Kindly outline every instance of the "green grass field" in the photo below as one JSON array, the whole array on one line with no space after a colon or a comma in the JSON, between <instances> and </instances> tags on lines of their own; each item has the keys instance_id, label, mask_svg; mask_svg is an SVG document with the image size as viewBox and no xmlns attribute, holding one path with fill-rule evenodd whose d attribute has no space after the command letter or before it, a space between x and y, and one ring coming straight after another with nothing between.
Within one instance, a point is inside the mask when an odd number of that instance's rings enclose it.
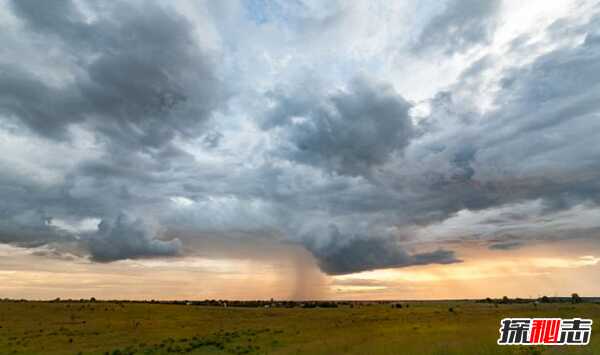
<instances>
[{"instance_id":1,"label":"green grass field","mask_svg":"<svg viewBox=\"0 0 600 355\"><path fill-rule=\"evenodd\" d=\"M16 302L0 302L0 354L155 354L178 353L207 354L600 354L600 304L503 304L499 305L469 302L409 302L410 306L399 309L386 305L341 306L337 308L230 308L164 304L89 302L84 303ZM500 319L505 317L579 317L592 318L594 323L590 345L569 347L527 347L519 346L501 347L496 344Z\"/></svg>"}]
</instances>

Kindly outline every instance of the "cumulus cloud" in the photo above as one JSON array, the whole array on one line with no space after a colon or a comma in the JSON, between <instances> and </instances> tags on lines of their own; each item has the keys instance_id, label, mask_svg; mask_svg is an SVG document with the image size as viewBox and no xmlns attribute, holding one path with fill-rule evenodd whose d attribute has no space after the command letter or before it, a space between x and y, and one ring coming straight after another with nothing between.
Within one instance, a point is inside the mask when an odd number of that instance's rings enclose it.
<instances>
[{"instance_id":1,"label":"cumulus cloud","mask_svg":"<svg viewBox=\"0 0 600 355\"><path fill-rule=\"evenodd\" d=\"M165 241L154 238L150 233L141 220L132 220L124 214L120 214L114 221L102 220L98 226L97 232L89 236L87 240L92 259L98 261L104 262L117 260L143 257L162 256L174 256L180 254L181 242L177 239Z\"/></svg>"},{"instance_id":2,"label":"cumulus cloud","mask_svg":"<svg viewBox=\"0 0 600 355\"><path fill-rule=\"evenodd\" d=\"M371 168L382 164L395 152L400 152L409 142L414 132L408 113L411 105L388 84L371 82L368 78L359 77L350 82L347 89L320 96L306 95L300 91L289 94L274 93L275 107L269 114L264 126L268 128L281 128L281 140L285 146L277 148L280 154L285 154L288 159L320 167L340 174L357 175L367 174Z\"/></svg>"},{"instance_id":3,"label":"cumulus cloud","mask_svg":"<svg viewBox=\"0 0 600 355\"><path fill-rule=\"evenodd\" d=\"M390 237L373 236L369 237L357 235L342 235L336 226L330 226L329 242L319 245L313 241L308 243L308 247L318 259L321 269L329 274L336 275L378 269L431 264L447 264L461 262L455 256L454 252L440 249L430 252L410 254Z\"/></svg>"},{"instance_id":4,"label":"cumulus cloud","mask_svg":"<svg viewBox=\"0 0 600 355\"><path fill-rule=\"evenodd\" d=\"M184 17L160 5L150 4L143 7L121 2L103 6L96 6L93 19L88 18L74 2L65 0L52 4L42 4L28 0L11 2L14 12L22 22L23 30L32 32L31 37L46 41L47 50L60 51L63 56L70 59L68 75L59 83L50 83L18 63L7 64L0 69L2 110L7 116L14 116L38 134L55 139L65 139L68 125L83 122L113 145L123 145L128 149L161 148L177 135L192 134L207 119L223 98L223 94L210 53L199 45L193 35L193 27Z\"/></svg>"},{"instance_id":5,"label":"cumulus cloud","mask_svg":"<svg viewBox=\"0 0 600 355\"><path fill-rule=\"evenodd\" d=\"M15 22L5 33L19 35L19 43L4 37L5 43L18 43L20 50L34 45L34 51L53 53L47 67L37 68L34 57L20 60L9 54L0 64L0 110L5 136L15 136L32 141L37 141L30 133L68 147L66 152L86 151L88 157L61 171L55 163L49 170L57 178L50 184L19 177L22 173L12 167L4 176L3 197L13 203L2 212L4 240L22 245L51 243L58 239L76 240L75 233L58 228L48 222L20 223L18 219L35 209L40 214L68 219L105 218L114 214L115 206L140 206L151 201L168 200L161 192L152 197L135 184L157 184L168 180L167 173L172 166L190 161L190 156L173 143L174 139L202 133L204 124L224 99L224 87L221 83L215 65L215 54L200 45L195 36L192 24L171 8L154 3L139 6L135 3L119 2L104 5L76 3L66 0L51 5L27 1L9 2ZM103 260L150 255L167 255L178 251L177 245L146 238L136 229L128 231L120 217L115 227L109 227L88 245L93 258ZM9 140L4 140L4 147L20 154L19 148ZM54 156L42 153L49 160L65 160L68 156Z\"/></svg>"},{"instance_id":6,"label":"cumulus cloud","mask_svg":"<svg viewBox=\"0 0 600 355\"><path fill-rule=\"evenodd\" d=\"M74 240L72 236L51 225L52 218L46 214L43 210L33 210L26 210L11 216L11 218L6 218L0 219L0 242L14 245L22 247L36 247L52 243L68 243Z\"/></svg>"}]
</instances>

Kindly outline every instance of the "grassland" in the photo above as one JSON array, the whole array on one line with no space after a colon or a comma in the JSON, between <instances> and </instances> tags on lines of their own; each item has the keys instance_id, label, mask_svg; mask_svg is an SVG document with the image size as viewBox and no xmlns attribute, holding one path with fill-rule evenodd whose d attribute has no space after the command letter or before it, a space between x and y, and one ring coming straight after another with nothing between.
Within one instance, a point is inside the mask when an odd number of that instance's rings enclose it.
<instances>
[{"instance_id":1,"label":"grassland","mask_svg":"<svg viewBox=\"0 0 600 355\"><path fill-rule=\"evenodd\" d=\"M493 304L469 302L410 302L408 307L396 308L386 305L341 306L337 308L258 308L216 307L139 303L91 302L0 302L0 354L156 354L179 353L202 354L600 354L600 304ZM501 347L496 344L500 319L506 317L586 317L595 320L590 345L581 347Z\"/></svg>"}]
</instances>

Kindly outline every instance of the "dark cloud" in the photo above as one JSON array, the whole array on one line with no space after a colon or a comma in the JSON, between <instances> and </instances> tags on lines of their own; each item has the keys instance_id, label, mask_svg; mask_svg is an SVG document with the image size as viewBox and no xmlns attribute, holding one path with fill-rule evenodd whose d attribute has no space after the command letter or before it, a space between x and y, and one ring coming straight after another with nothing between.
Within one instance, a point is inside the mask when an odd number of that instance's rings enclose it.
<instances>
[{"instance_id":1,"label":"dark cloud","mask_svg":"<svg viewBox=\"0 0 600 355\"><path fill-rule=\"evenodd\" d=\"M46 84L34 75L16 67L0 67L0 113L10 117L16 117L31 129L48 137L59 139L67 139L66 125L83 120L82 112L85 105L80 95L76 92L52 87Z\"/></svg>"},{"instance_id":2,"label":"dark cloud","mask_svg":"<svg viewBox=\"0 0 600 355\"><path fill-rule=\"evenodd\" d=\"M429 50L438 50L442 51L446 54L453 54L457 52L461 52L475 45L484 44L490 40L496 26L496 21L495 16L502 1L498 0L481 1L473 0L449 0L442 12L431 19L424 27L412 48L417 52L421 52Z\"/></svg>"},{"instance_id":3,"label":"dark cloud","mask_svg":"<svg viewBox=\"0 0 600 355\"><path fill-rule=\"evenodd\" d=\"M41 4L35 1L27 0L23 1L15 1L11 3L12 7L16 14L25 19L32 28L37 31L42 33L46 32L56 34L63 37L67 37L70 40L78 39L78 37L85 37L82 33L87 32L83 17L71 0L59 0L53 3L45 3Z\"/></svg>"},{"instance_id":4,"label":"dark cloud","mask_svg":"<svg viewBox=\"0 0 600 355\"><path fill-rule=\"evenodd\" d=\"M510 250L517 249L524 246L524 242L515 241L509 242L511 241L507 242L504 242L491 244L487 247L492 250Z\"/></svg>"},{"instance_id":5,"label":"dark cloud","mask_svg":"<svg viewBox=\"0 0 600 355\"><path fill-rule=\"evenodd\" d=\"M283 128L282 141L290 146L278 147L284 151L278 151L287 158L302 163L317 166L340 174L357 175L367 174L372 167L383 164L395 152L400 152L409 142L413 134L413 126L408 114L411 105L398 94L387 84L373 82L365 78L358 78L350 82L346 91L339 91L323 97L302 97L304 93L296 92L290 95L275 94L276 106L269 115L265 125L266 128L278 127Z\"/></svg>"},{"instance_id":6,"label":"dark cloud","mask_svg":"<svg viewBox=\"0 0 600 355\"><path fill-rule=\"evenodd\" d=\"M146 227L141 220L132 220L124 214L120 214L114 221L104 220L98 225L98 231L87 238L90 253L93 260L103 262L144 257L163 256L174 256L180 254L181 250L181 242L177 239L166 241L157 239L150 235Z\"/></svg>"},{"instance_id":7,"label":"dark cloud","mask_svg":"<svg viewBox=\"0 0 600 355\"><path fill-rule=\"evenodd\" d=\"M48 42L51 49L64 51L64 57L73 58L68 80L63 85L52 87L16 63L8 67L1 68L0 102L5 113L16 117L37 133L50 138L61 139L67 134L66 130L70 124L84 122L110 144L122 145L128 149L162 148L177 135L193 135L221 103L224 97L211 54L199 46L193 36L193 28L186 19L172 11L152 3L139 7L119 2L97 8L96 18L89 22L72 1L60 1L51 5L25 0L11 3L15 12L31 30Z\"/></svg>"},{"instance_id":8,"label":"dark cloud","mask_svg":"<svg viewBox=\"0 0 600 355\"><path fill-rule=\"evenodd\" d=\"M209 148L214 148L218 146L220 141L223 138L223 134L219 132L215 131L211 131L204 135L202 139L202 143L204 147Z\"/></svg>"},{"instance_id":9,"label":"dark cloud","mask_svg":"<svg viewBox=\"0 0 600 355\"><path fill-rule=\"evenodd\" d=\"M348 244L323 242L324 246L313 244L311 237L306 243L328 273L337 273L397 265L407 265L418 262L400 249L389 247L359 226L402 226L427 225L448 219L463 209L477 211L530 201L540 201L542 207L537 218L582 204L598 205L600 195L600 152L592 142L598 139L598 122L595 118L600 111L597 67L599 51L598 42L587 39L580 44L553 51L538 58L530 64L505 71L503 85L496 96L496 108L482 115L461 107L455 93L450 92L434 100L432 114L422 135L412 140L402 154L382 163L367 182L352 182L333 195L320 194L312 203L310 196L302 195L301 200L312 204L314 210L327 205L328 216L340 226L340 240L352 240ZM509 231L516 236L511 242L491 244L493 249L519 247L533 237L532 232L516 224L498 222L491 227L498 232ZM478 72L483 65L489 66L491 58L486 58L484 62L477 62L472 72ZM548 232L538 222L537 233L543 235ZM317 240L327 240L327 234L322 234ZM518 223L518 218L507 216L511 220ZM323 217L320 223L326 224L327 217Z\"/></svg>"},{"instance_id":10,"label":"dark cloud","mask_svg":"<svg viewBox=\"0 0 600 355\"><path fill-rule=\"evenodd\" d=\"M21 211L7 216L5 211L0 216L0 242L22 247L32 248L42 246L51 243L65 243L74 242L75 238L71 235L51 225L52 218L41 209L37 209Z\"/></svg>"},{"instance_id":11,"label":"dark cloud","mask_svg":"<svg viewBox=\"0 0 600 355\"><path fill-rule=\"evenodd\" d=\"M387 237L369 237L357 235L342 235L336 226L330 226L329 242L323 245L313 239L308 241L308 248L316 257L322 270L329 274L337 275L377 269L433 264L446 264L462 262L454 256L454 252L440 249L432 252L410 254L391 238Z\"/></svg>"},{"instance_id":12,"label":"dark cloud","mask_svg":"<svg viewBox=\"0 0 600 355\"><path fill-rule=\"evenodd\" d=\"M71 130L75 124L92 133L93 144L98 144L100 155L84 160L59 174L64 176L60 184L50 185L19 176L18 169L1 175L6 185L1 186L2 198L13 202L0 213L2 241L20 245L39 246L60 240L73 241L76 237L73 232L62 230L51 223L53 217L74 219L91 218L109 219L122 206L135 209L143 205L169 201L156 186L166 186L177 175L177 171L193 161L190 155L175 146L172 140L203 133L204 124L224 101L224 88L218 77L214 55L199 45L192 25L172 9L152 3L137 6L131 3L87 4L85 15L75 2L67 0L49 4L26 0L11 2L10 8L19 20L20 43L36 43L40 51L56 52L63 62L54 74L51 62L42 72L28 65L28 60L7 60L0 62L0 115L5 122L21 124L39 136L59 143L76 140ZM94 259L103 261L148 255L171 255L179 252L177 243L159 241L146 237L135 223L127 223L120 216L112 226L103 221L101 231L86 244ZM21 221L25 216L45 215L47 220ZM14 129L15 134L27 137L29 133ZM55 159L68 159L64 156Z\"/></svg>"},{"instance_id":13,"label":"dark cloud","mask_svg":"<svg viewBox=\"0 0 600 355\"><path fill-rule=\"evenodd\" d=\"M529 65L507 70L502 81L503 85L496 96L495 108L482 116L473 111L461 110L461 100L453 101L459 93L448 93L432 101L433 111L424 136L406 152L406 157L392 168L404 170L394 185L409 190L418 198L405 204L410 206L406 212L427 223L439 218L443 220L462 209L478 210L540 199L546 207L546 212L570 208L578 204L589 202L597 203L600 195L598 169L600 162L600 151L591 143L598 138L595 132L599 122L594 118L600 108L597 88L599 46L593 42L585 41L578 46L560 49L541 56ZM382 176L386 183L392 183L390 177ZM394 170L390 169L390 176L398 177ZM431 219L418 217L431 215Z\"/></svg>"},{"instance_id":14,"label":"dark cloud","mask_svg":"<svg viewBox=\"0 0 600 355\"><path fill-rule=\"evenodd\" d=\"M582 204L595 209L600 202L600 152L598 144L600 101L600 45L597 19L576 25L570 17L548 31L557 42L563 27L570 45L550 47L512 66L495 55L482 55L457 77L458 81L427 100L432 112L424 117L411 117L414 106L390 86L364 73L352 81L343 65L341 80L301 80L281 73L279 84L247 82L248 71L237 68L236 57L248 54L227 46L228 56L220 61L196 39L205 27L189 22L170 7L145 2L143 7L119 2L107 4L88 3L83 10L73 1L50 3L21 0L8 7L18 19L0 37L19 36L15 41L41 55L52 52L55 61L34 66L26 55L5 55L0 62L0 139L12 149L0 162L0 200L11 202L0 207L0 242L29 247L68 245L97 261L198 253L201 238L218 236L232 240L270 238L302 245L313 253L325 273L342 274L374 269L461 261L449 249L418 253L420 229L451 218L463 210L478 211L535 202L543 206L526 220L510 213L483 220L470 235L500 235L511 232L511 239L486 240L491 249L511 249L547 234L539 222L534 229L523 224ZM452 1L425 26L417 51L461 52L490 40L499 2ZM63 229L51 221L76 222L89 219L102 220L97 232ZM236 107L224 109L230 81L240 81ZM537 37L532 36L513 43L510 50L526 53ZM491 104L482 111L478 101L485 93ZM180 240L162 240L158 235L180 235ZM158 234L148 230L147 221L158 224ZM221 70L229 70L227 83L221 79ZM123 210L132 218L114 215ZM283 65L277 59L268 65Z\"/></svg>"}]
</instances>

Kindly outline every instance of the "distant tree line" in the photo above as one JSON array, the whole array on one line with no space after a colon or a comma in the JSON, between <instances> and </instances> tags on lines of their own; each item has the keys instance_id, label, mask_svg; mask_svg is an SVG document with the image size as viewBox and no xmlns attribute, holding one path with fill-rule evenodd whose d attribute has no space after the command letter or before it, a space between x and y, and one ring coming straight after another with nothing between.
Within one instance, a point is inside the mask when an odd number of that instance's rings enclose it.
<instances>
[{"instance_id":1,"label":"distant tree line","mask_svg":"<svg viewBox=\"0 0 600 355\"><path fill-rule=\"evenodd\" d=\"M595 298L591 298L585 299L581 297L576 293L572 293L571 297L549 297L545 295L535 299L525 298L510 298L504 295L501 299L495 298L493 299L488 297L475 302L482 303L505 304L533 303L531 302L544 303L570 303L575 304L584 302L589 301L598 301L599 299Z\"/></svg>"},{"instance_id":2,"label":"distant tree line","mask_svg":"<svg viewBox=\"0 0 600 355\"><path fill-rule=\"evenodd\" d=\"M40 301L34 301L23 299L0 299L0 302L40 302L63 303L112 303L122 306L125 304L144 303L174 305L187 305L221 307L231 307L270 308L274 307L281 308L336 308L342 306L351 307L359 307L377 305L391 305L392 308L404 308L409 307L409 303L404 300L405 304L400 303L400 301L386 300L364 301L357 300L347 301L336 301L314 300L299 301L283 300L229 300L219 299L189 300L98 300L94 297L87 299L66 299L56 298L52 300ZM600 297L580 297L577 293L573 293L570 297L553 297L543 296L536 298L510 298L506 295L501 298L486 298L473 301L479 303L487 303L497 305L501 304L552 303L570 303L574 304L586 302L589 303L600 303ZM414 305L435 301L414 301L408 301ZM455 301L474 302L471 300L454 300Z\"/></svg>"}]
</instances>

